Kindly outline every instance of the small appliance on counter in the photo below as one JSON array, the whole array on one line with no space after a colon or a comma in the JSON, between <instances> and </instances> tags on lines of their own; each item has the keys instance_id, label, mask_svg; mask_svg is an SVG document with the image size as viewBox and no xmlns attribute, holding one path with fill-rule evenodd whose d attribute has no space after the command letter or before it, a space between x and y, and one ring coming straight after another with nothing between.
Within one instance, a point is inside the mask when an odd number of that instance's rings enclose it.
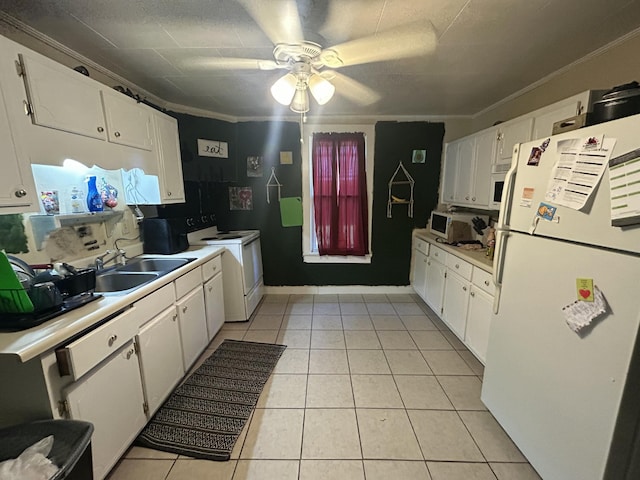
<instances>
[{"instance_id":1,"label":"small appliance on counter","mask_svg":"<svg viewBox=\"0 0 640 480\"><path fill-rule=\"evenodd\" d=\"M143 252L149 254L172 254L181 252L185 250L190 246L187 238L186 223L184 218L145 218L142 223L142 228Z\"/></svg>"},{"instance_id":2,"label":"small appliance on counter","mask_svg":"<svg viewBox=\"0 0 640 480\"><path fill-rule=\"evenodd\" d=\"M429 222L429 232L434 235L442 239L447 243L454 243L463 240L468 240L472 239L471 228L471 224L474 217L478 218L482 217L488 223L488 216L478 216L477 214L464 212L445 212L433 210L431 214Z\"/></svg>"}]
</instances>

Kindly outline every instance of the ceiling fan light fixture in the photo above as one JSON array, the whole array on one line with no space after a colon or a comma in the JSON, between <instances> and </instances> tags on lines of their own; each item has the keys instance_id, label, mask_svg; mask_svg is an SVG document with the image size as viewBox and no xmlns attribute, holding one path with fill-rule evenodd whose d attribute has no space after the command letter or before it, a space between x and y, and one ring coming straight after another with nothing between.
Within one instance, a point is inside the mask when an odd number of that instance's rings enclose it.
<instances>
[{"instance_id":1,"label":"ceiling fan light fixture","mask_svg":"<svg viewBox=\"0 0 640 480\"><path fill-rule=\"evenodd\" d=\"M295 93L292 101L290 105L291 110L296 113L305 113L309 111L309 98L308 91L305 87L305 89L297 89Z\"/></svg>"},{"instance_id":2,"label":"ceiling fan light fixture","mask_svg":"<svg viewBox=\"0 0 640 480\"><path fill-rule=\"evenodd\" d=\"M335 92L335 86L327 80L317 74L313 74L309 79L308 84L310 90L313 96L319 105L323 105L327 103L333 96Z\"/></svg>"},{"instance_id":3,"label":"ceiling fan light fixture","mask_svg":"<svg viewBox=\"0 0 640 480\"><path fill-rule=\"evenodd\" d=\"M272 86L270 90L273 97L277 102L285 106L290 105L297 91L296 86L298 82L297 78L291 73L287 73L287 74L278 79Z\"/></svg>"}]
</instances>

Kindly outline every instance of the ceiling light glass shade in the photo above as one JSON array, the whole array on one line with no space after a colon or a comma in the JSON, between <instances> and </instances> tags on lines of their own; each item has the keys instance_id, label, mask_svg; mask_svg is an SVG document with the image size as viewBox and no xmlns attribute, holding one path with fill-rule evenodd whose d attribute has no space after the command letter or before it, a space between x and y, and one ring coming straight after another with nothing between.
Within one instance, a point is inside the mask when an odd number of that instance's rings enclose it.
<instances>
[{"instance_id":1,"label":"ceiling light glass shade","mask_svg":"<svg viewBox=\"0 0 640 480\"><path fill-rule=\"evenodd\" d=\"M334 95L335 89L334 85L319 75L315 74L309 78L308 84L312 94L315 99L319 105L323 105L327 103L332 97Z\"/></svg>"},{"instance_id":2,"label":"ceiling light glass shade","mask_svg":"<svg viewBox=\"0 0 640 480\"><path fill-rule=\"evenodd\" d=\"M290 109L294 112L299 113L306 113L309 109L309 97L307 89L297 89L290 105Z\"/></svg>"},{"instance_id":3,"label":"ceiling light glass shade","mask_svg":"<svg viewBox=\"0 0 640 480\"><path fill-rule=\"evenodd\" d=\"M277 102L285 106L290 104L296 92L297 78L293 74L289 73L275 81L270 90L272 95Z\"/></svg>"}]
</instances>

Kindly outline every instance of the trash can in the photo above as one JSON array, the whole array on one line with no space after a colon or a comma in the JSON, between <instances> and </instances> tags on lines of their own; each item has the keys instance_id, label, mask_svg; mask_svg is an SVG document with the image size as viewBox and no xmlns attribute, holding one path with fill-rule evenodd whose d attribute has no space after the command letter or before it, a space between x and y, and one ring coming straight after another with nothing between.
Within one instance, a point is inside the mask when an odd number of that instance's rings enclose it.
<instances>
[{"instance_id":1,"label":"trash can","mask_svg":"<svg viewBox=\"0 0 640 480\"><path fill-rule=\"evenodd\" d=\"M91 437L94 428L91 423L82 421L62 420L46 420L20 424L0 429L0 461L3 461L16 458L27 448L46 437L52 434L54 439L53 446L48 458L60 469L50 480L92 480Z\"/></svg>"}]
</instances>

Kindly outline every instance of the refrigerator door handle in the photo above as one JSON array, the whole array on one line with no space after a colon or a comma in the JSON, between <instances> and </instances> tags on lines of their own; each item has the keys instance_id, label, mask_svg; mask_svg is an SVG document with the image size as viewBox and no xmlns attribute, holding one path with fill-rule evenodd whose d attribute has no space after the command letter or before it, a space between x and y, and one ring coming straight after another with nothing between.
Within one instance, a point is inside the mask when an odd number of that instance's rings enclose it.
<instances>
[{"instance_id":1,"label":"refrigerator door handle","mask_svg":"<svg viewBox=\"0 0 640 480\"><path fill-rule=\"evenodd\" d=\"M496 230L496 254L493 271L493 281L495 286L495 290L493 308L494 313L498 314L502 282L502 278L504 263L504 254L509 233L509 230Z\"/></svg>"},{"instance_id":2,"label":"refrigerator door handle","mask_svg":"<svg viewBox=\"0 0 640 480\"><path fill-rule=\"evenodd\" d=\"M505 187L503 191L503 198L501 199L499 217L497 229L509 228L509 223L511 211L511 207L514 193L514 187L516 178L518 163L518 156L520 144L516 144L514 149L511 168L510 168L505 177Z\"/></svg>"}]
</instances>

